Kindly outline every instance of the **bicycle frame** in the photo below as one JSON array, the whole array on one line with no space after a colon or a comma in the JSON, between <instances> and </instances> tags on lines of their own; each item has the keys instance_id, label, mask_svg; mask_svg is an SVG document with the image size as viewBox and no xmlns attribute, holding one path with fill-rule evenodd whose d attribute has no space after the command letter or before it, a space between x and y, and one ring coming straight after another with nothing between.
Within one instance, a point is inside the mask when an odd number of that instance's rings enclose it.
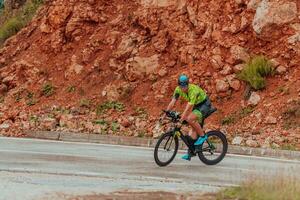
<instances>
[{"instance_id":1,"label":"bicycle frame","mask_svg":"<svg viewBox=\"0 0 300 200\"><path fill-rule=\"evenodd\" d=\"M175 137L179 137L185 144L188 148L194 152L195 150L194 145L191 145L186 139L184 134L182 133L181 128L182 127L178 127L176 125L173 131L172 131L174 135L172 136Z\"/></svg>"}]
</instances>

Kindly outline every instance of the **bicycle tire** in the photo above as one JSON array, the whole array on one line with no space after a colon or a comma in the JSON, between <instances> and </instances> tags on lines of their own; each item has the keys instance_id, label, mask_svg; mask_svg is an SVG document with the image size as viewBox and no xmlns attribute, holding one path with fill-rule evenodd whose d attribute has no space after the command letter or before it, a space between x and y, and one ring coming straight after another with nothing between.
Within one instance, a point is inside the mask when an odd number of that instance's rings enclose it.
<instances>
[{"instance_id":1,"label":"bicycle tire","mask_svg":"<svg viewBox=\"0 0 300 200\"><path fill-rule=\"evenodd\" d=\"M154 151L154 157L155 161L158 166L162 167L166 166L172 162L176 155L178 150L179 145L178 141L178 137L176 135L175 138L173 132L168 132L164 134L163 134L157 142ZM168 138L173 137L173 138L175 142L175 147L173 155L170 158L170 159L164 162L160 160L158 155L159 151L158 152L160 145L164 139ZM172 139L171 143L173 141Z\"/></svg>"},{"instance_id":2,"label":"bicycle tire","mask_svg":"<svg viewBox=\"0 0 300 200\"><path fill-rule=\"evenodd\" d=\"M202 151L204 142L200 147L201 151L197 153L199 158L204 164L209 165L214 165L218 163L223 160L227 152L228 148L228 143L225 135L220 131L211 131L207 133L208 139L212 136L219 137L217 138L221 139L223 146L222 151L218 157L216 159L212 160L207 159L203 153L205 151Z\"/></svg>"}]
</instances>

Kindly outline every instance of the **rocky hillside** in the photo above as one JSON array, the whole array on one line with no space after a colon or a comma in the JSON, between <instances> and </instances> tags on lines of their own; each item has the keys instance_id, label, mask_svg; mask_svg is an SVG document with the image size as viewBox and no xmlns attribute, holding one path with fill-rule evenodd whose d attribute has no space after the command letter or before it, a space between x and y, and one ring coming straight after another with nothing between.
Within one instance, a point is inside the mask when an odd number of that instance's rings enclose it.
<instances>
[{"instance_id":1,"label":"rocky hillside","mask_svg":"<svg viewBox=\"0 0 300 200\"><path fill-rule=\"evenodd\" d=\"M92 132L102 134L113 134L151 137L159 131L156 122L162 108L167 106L176 83L177 76L181 73L187 73L194 83L201 85L208 93L219 111L207 121L206 129L217 128L225 131L232 143L258 147L280 147L292 149L300 148L300 8L300 0L204 0L200 1L184 0L114 0L108 1L82 0L78 1L64 0L52 0L45 3L31 23L16 35L7 40L0 52L0 133L4 135L22 136L25 130L54 130ZM267 79L266 89L251 92L249 101L244 99L245 83L235 77L243 68L245 62L255 55L263 55L271 60L276 70L276 75Z\"/></svg>"}]
</instances>

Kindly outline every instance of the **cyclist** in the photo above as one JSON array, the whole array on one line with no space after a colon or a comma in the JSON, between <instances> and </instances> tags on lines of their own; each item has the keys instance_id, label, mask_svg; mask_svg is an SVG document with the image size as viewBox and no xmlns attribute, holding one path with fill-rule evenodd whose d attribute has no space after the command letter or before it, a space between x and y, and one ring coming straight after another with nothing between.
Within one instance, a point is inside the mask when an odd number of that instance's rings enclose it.
<instances>
[{"instance_id":1,"label":"cyclist","mask_svg":"<svg viewBox=\"0 0 300 200\"><path fill-rule=\"evenodd\" d=\"M167 110L171 110L174 106L179 97L183 98L187 103L181 117L181 122L187 122L192 128L188 135L184 136L194 149L198 145L202 145L207 138L199 123L201 123L205 116L211 109L211 103L207 95L203 89L198 86L194 84L189 83L189 79L187 75L181 74L178 79L178 85L175 90L172 99L167 108ZM192 157L196 155L192 151L188 150L187 154L186 154L181 158L190 161Z\"/></svg>"}]
</instances>

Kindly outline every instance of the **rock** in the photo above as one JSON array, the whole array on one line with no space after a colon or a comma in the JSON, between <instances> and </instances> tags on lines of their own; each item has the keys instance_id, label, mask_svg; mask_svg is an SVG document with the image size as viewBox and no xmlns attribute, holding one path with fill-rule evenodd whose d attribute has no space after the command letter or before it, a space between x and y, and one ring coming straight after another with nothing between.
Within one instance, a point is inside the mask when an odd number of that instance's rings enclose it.
<instances>
[{"instance_id":1,"label":"rock","mask_svg":"<svg viewBox=\"0 0 300 200\"><path fill-rule=\"evenodd\" d=\"M245 65L246 64L237 64L239 65L235 65L233 68L233 71L236 73L238 73L242 71Z\"/></svg>"},{"instance_id":2,"label":"rock","mask_svg":"<svg viewBox=\"0 0 300 200\"><path fill-rule=\"evenodd\" d=\"M263 31L265 35L269 37L276 29L272 28L274 24L278 25L282 25L286 23L290 22L296 18L297 16L297 4L293 2L275 1L270 2L269 0L262 0L257 7L253 22L253 27L254 31L258 34L263 34Z\"/></svg>"},{"instance_id":3,"label":"rock","mask_svg":"<svg viewBox=\"0 0 300 200\"><path fill-rule=\"evenodd\" d=\"M44 130L51 131L49 130L54 130L58 124L57 120L55 118L51 118L47 117L47 118L42 119L40 125L41 129Z\"/></svg>"},{"instance_id":4,"label":"rock","mask_svg":"<svg viewBox=\"0 0 300 200\"><path fill-rule=\"evenodd\" d=\"M230 52L233 59L237 62L247 62L250 58L250 56L245 48L242 47L237 45L235 45L230 48Z\"/></svg>"},{"instance_id":5,"label":"rock","mask_svg":"<svg viewBox=\"0 0 300 200\"><path fill-rule=\"evenodd\" d=\"M243 140L243 138L239 136L235 137L232 141L232 145L241 145L241 144Z\"/></svg>"},{"instance_id":6,"label":"rock","mask_svg":"<svg viewBox=\"0 0 300 200\"><path fill-rule=\"evenodd\" d=\"M212 65L215 70L218 70L222 68L224 64L221 56L219 55L214 55L213 57L212 55L211 63Z\"/></svg>"},{"instance_id":7,"label":"rock","mask_svg":"<svg viewBox=\"0 0 300 200\"><path fill-rule=\"evenodd\" d=\"M248 104L251 105L255 106L260 102L261 98L256 92L252 92L248 101Z\"/></svg>"},{"instance_id":8,"label":"rock","mask_svg":"<svg viewBox=\"0 0 300 200\"><path fill-rule=\"evenodd\" d=\"M270 60L270 61L273 66L274 67L278 67L280 64L281 63L277 61L279 60L277 60L273 58L273 59Z\"/></svg>"},{"instance_id":9,"label":"rock","mask_svg":"<svg viewBox=\"0 0 300 200\"><path fill-rule=\"evenodd\" d=\"M281 146L276 143L272 143L272 147L277 149L281 148L279 147Z\"/></svg>"},{"instance_id":10,"label":"rock","mask_svg":"<svg viewBox=\"0 0 300 200\"><path fill-rule=\"evenodd\" d=\"M254 140L250 139L249 138L246 142L246 145L250 147L254 147L254 148L259 146L258 142Z\"/></svg>"},{"instance_id":11,"label":"rock","mask_svg":"<svg viewBox=\"0 0 300 200\"><path fill-rule=\"evenodd\" d=\"M121 123L122 126L126 128L130 126L131 125L131 121L130 120L126 118L122 118Z\"/></svg>"},{"instance_id":12,"label":"rock","mask_svg":"<svg viewBox=\"0 0 300 200\"><path fill-rule=\"evenodd\" d=\"M135 125L137 129L141 130L145 130L147 125L147 122L138 118L137 118L135 122Z\"/></svg>"},{"instance_id":13,"label":"rock","mask_svg":"<svg viewBox=\"0 0 300 200\"><path fill-rule=\"evenodd\" d=\"M235 0L236 3L240 6L245 4L245 1L243 0Z\"/></svg>"},{"instance_id":14,"label":"rock","mask_svg":"<svg viewBox=\"0 0 300 200\"><path fill-rule=\"evenodd\" d=\"M8 87L4 84L0 84L0 96L4 95L8 90Z\"/></svg>"},{"instance_id":15,"label":"rock","mask_svg":"<svg viewBox=\"0 0 300 200\"><path fill-rule=\"evenodd\" d=\"M159 66L159 59L160 55L156 54L155 55L148 57L134 57L132 60L128 61L127 69L128 69L126 74L127 78L131 81L135 80L138 78L142 78L146 75L149 75L153 73Z\"/></svg>"},{"instance_id":16,"label":"rock","mask_svg":"<svg viewBox=\"0 0 300 200\"><path fill-rule=\"evenodd\" d=\"M69 115L62 115L59 120L59 126L62 127L66 127L70 129L76 129L78 127L76 121L76 120L73 115L67 114Z\"/></svg>"},{"instance_id":17,"label":"rock","mask_svg":"<svg viewBox=\"0 0 300 200\"><path fill-rule=\"evenodd\" d=\"M299 42L300 42L300 33L296 33L296 34L288 38L288 43L292 45L294 45Z\"/></svg>"},{"instance_id":18,"label":"rock","mask_svg":"<svg viewBox=\"0 0 300 200\"><path fill-rule=\"evenodd\" d=\"M126 35L122 37L122 40L114 54L117 58L125 57L129 57L132 52L135 48L138 40L137 40L135 35Z\"/></svg>"},{"instance_id":19,"label":"rock","mask_svg":"<svg viewBox=\"0 0 300 200\"><path fill-rule=\"evenodd\" d=\"M279 74L284 74L287 70L287 68L281 65L276 68L276 72Z\"/></svg>"},{"instance_id":20,"label":"rock","mask_svg":"<svg viewBox=\"0 0 300 200\"><path fill-rule=\"evenodd\" d=\"M268 139L267 137L261 145L262 148L270 148L271 147L270 143L270 139L268 136Z\"/></svg>"},{"instance_id":21,"label":"rock","mask_svg":"<svg viewBox=\"0 0 300 200\"><path fill-rule=\"evenodd\" d=\"M223 75L227 75L231 74L232 70L230 66L228 65L226 65L223 69L223 70L219 72L219 73Z\"/></svg>"},{"instance_id":22,"label":"rock","mask_svg":"<svg viewBox=\"0 0 300 200\"><path fill-rule=\"evenodd\" d=\"M142 6L149 7L165 7L174 6L178 9L183 8L181 7L185 6L186 2L185 1L171 0L141 0L140 2Z\"/></svg>"},{"instance_id":23,"label":"rock","mask_svg":"<svg viewBox=\"0 0 300 200\"><path fill-rule=\"evenodd\" d=\"M217 79L216 82L216 91L219 92L225 92L229 90L229 85L226 81L219 79Z\"/></svg>"},{"instance_id":24,"label":"rock","mask_svg":"<svg viewBox=\"0 0 300 200\"><path fill-rule=\"evenodd\" d=\"M0 126L0 130L7 130L12 126L10 124L6 123L2 123Z\"/></svg>"},{"instance_id":25,"label":"rock","mask_svg":"<svg viewBox=\"0 0 300 200\"><path fill-rule=\"evenodd\" d=\"M158 71L158 75L161 77L165 77L163 76L167 75L168 72L166 68L163 68Z\"/></svg>"},{"instance_id":26,"label":"rock","mask_svg":"<svg viewBox=\"0 0 300 200\"><path fill-rule=\"evenodd\" d=\"M277 119L276 118L272 116L268 116L267 118L266 116L265 123L266 124L276 124L277 123Z\"/></svg>"},{"instance_id":27,"label":"rock","mask_svg":"<svg viewBox=\"0 0 300 200\"><path fill-rule=\"evenodd\" d=\"M134 88L134 86L133 85L129 83L124 81L124 82L115 83L111 83L106 86L103 90L105 92L101 94L103 95L104 93L108 100L112 101L116 101L130 96L132 91Z\"/></svg>"},{"instance_id":28,"label":"rock","mask_svg":"<svg viewBox=\"0 0 300 200\"><path fill-rule=\"evenodd\" d=\"M259 5L260 4L262 0L250 0L248 4L247 5L247 9L249 9L256 10Z\"/></svg>"},{"instance_id":29,"label":"rock","mask_svg":"<svg viewBox=\"0 0 300 200\"><path fill-rule=\"evenodd\" d=\"M247 27L248 27L249 23L247 18L244 16L242 16L241 20L240 29L243 30Z\"/></svg>"},{"instance_id":30,"label":"rock","mask_svg":"<svg viewBox=\"0 0 300 200\"><path fill-rule=\"evenodd\" d=\"M229 81L229 83L230 87L234 89L236 91L238 91L240 88L240 81L236 79L235 80Z\"/></svg>"}]
</instances>

